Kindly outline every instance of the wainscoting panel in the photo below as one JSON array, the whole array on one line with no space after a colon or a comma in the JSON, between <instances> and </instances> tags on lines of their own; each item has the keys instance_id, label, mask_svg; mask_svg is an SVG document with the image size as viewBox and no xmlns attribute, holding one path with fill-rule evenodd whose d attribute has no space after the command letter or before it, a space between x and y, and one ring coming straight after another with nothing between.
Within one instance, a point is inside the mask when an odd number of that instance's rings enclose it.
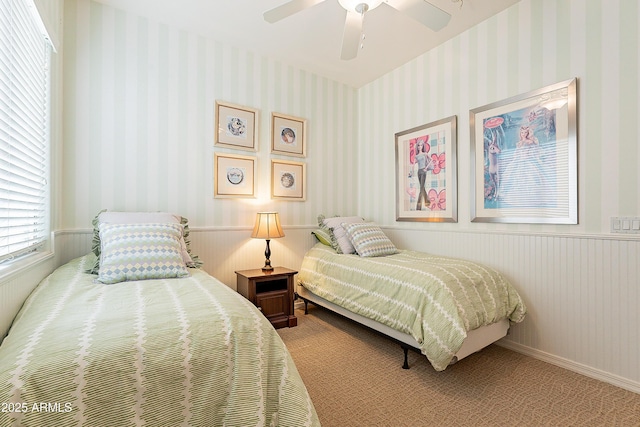
<instances>
[{"instance_id":1,"label":"wainscoting panel","mask_svg":"<svg viewBox=\"0 0 640 427\"><path fill-rule=\"evenodd\" d=\"M70 231L56 232L56 251L59 261L59 265L65 264L73 259L84 255L90 252L92 248L92 242L93 234L92 230L70 230Z\"/></svg>"},{"instance_id":2,"label":"wainscoting panel","mask_svg":"<svg viewBox=\"0 0 640 427\"><path fill-rule=\"evenodd\" d=\"M238 270L260 268L264 265L266 244L265 240L250 238L251 229L243 228L236 228L232 229L191 229L191 244L192 252L204 262L203 269L233 289L236 289L236 276L234 272ZM270 242L271 255L270 259L273 266L281 266L293 269L299 269L305 252L314 244L315 239L310 232L311 228L284 228L285 238L273 239Z\"/></svg>"}]
</instances>

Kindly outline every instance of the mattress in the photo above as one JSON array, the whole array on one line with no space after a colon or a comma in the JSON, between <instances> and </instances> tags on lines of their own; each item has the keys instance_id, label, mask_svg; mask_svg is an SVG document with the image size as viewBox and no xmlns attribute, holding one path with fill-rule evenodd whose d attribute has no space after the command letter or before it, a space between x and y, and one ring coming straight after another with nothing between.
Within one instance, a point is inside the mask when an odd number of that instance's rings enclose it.
<instances>
[{"instance_id":1,"label":"mattress","mask_svg":"<svg viewBox=\"0 0 640 427\"><path fill-rule=\"evenodd\" d=\"M0 426L92 425L96 426L161 425L223 426L254 425L318 426L319 422L311 400L287 349L272 326L256 308L233 290L201 270L191 268L189 278L134 281L108 285L95 283L95 275L84 273L95 262L95 255L89 254L60 267L42 282L27 299L0 348Z\"/></svg>"}]
</instances>

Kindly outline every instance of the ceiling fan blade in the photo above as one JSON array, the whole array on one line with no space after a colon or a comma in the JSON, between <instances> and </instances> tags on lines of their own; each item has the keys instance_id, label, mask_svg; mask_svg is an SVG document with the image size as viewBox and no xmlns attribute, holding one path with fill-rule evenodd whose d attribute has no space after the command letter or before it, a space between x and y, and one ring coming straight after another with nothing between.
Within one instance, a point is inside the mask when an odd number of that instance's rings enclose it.
<instances>
[{"instance_id":1,"label":"ceiling fan blade","mask_svg":"<svg viewBox=\"0 0 640 427\"><path fill-rule=\"evenodd\" d=\"M450 21L451 15L443 10L424 0L388 0L387 4L426 26L434 31L438 31L444 28Z\"/></svg>"},{"instance_id":2,"label":"ceiling fan blade","mask_svg":"<svg viewBox=\"0 0 640 427\"><path fill-rule=\"evenodd\" d=\"M363 15L351 11L347 11L343 35L343 39L341 57L342 60L349 60L354 59L357 55L360 44L363 24Z\"/></svg>"},{"instance_id":3,"label":"ceiling fan blade","mask_svg":"<svg viewBox=\"0 0 640 427\"><path fill-rule=\"evenodd\" d=\"M290 1L270 10L267 11L263 14L264 20L270 23L274 23L294 14L303 10L311 7L326 0L292 0Z\"/></svg>"}]
</instances>

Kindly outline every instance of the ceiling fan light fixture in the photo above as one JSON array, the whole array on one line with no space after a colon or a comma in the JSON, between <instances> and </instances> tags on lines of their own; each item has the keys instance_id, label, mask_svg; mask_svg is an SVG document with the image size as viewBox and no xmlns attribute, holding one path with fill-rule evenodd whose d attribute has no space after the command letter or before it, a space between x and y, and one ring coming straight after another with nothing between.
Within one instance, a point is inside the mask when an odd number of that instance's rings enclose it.
<instances>
[{"instance_id":1,"label":"ceiling fan light fixture","mask_svg":"<svg viewBox=\"0 0 640 427\"><path fill-rule=\"evenodd\" d=\"M341 6L348 11L355 12L359 14L372 10L377 7L385 1L383 0L338 0Z\"/></svg>"}]
</instances>

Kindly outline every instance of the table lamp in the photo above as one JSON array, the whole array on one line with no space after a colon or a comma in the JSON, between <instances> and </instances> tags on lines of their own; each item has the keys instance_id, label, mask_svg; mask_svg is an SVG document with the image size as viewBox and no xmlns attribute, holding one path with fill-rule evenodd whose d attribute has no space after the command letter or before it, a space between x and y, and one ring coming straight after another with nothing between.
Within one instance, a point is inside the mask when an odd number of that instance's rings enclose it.
<instances>
[{"instance_id":1,"label":"table lamp","mask_svg":"<svg viewBox=\"0 0 640 427\"><path fill-rule=\"evenodd\" d=\"M266 239L265 264L261 271L265 272L269 272L273 271L273 267L271 266L270 259L271 252L269 247L270 239L283 237L285 236L280 223L278 212L258 212L256 218L255 226L251 235L252 238Z\"/></svg>"}]
</instances>

